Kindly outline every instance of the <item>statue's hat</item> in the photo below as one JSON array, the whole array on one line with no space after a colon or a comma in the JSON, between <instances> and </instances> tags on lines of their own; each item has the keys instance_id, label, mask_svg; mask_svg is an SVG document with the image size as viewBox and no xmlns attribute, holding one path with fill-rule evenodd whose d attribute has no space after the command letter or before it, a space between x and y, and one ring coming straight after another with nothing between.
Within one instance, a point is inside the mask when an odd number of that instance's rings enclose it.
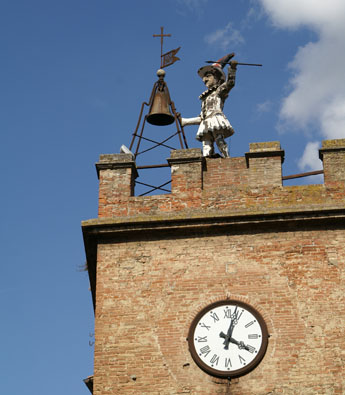
<instances>
[{"instance_id":1,"label":"statue's hat","mask_svg":"<svg viewBox=\"0 0 345 395\"><path fill-rule=\"evenodd\" d=\"M209 72L215 72L219 75L220 79L221 82L225 82L226 78L225 74L222 70L225 66L230 60L232 58L235 56L235 53L231 53L224 56L216 62L211 65L204 66L199 69L198 71L198 75L202 78Z\"/></svg>"}]
</instances>

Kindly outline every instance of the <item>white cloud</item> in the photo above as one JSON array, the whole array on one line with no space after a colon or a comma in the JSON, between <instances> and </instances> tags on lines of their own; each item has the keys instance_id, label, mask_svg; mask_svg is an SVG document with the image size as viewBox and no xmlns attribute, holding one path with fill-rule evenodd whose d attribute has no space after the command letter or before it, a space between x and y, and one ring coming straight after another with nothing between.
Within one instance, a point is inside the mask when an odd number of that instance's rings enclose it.
<instances>
[{"instance_id":1,"label":"white cloud","mask_svg":"<svg viewBox=\"0 0 345 395\"><path fill-rule=\"evenodd\" d=\"M341 41L326 37L322 37L317 43L309 43L298 50L293 61L289 64L294 74L290 82L292 87L292 91L288 96L284 98L281 110L281 119L285 121L292 122L301 127L305 127L311 123L319 123L321 135L327 138L332 138L333 136L329 131L326 124L320 121L324 118L325 113L330 113L335 101L339 107L339 103L345 103L345 35ZM345 123L343 123L343 130L345 136Z\"/></svg>"},{"instance_id":2,"label":"white cloud","mask_svg":"<svg viewBox=\"0 0 345 395\"><path fill-rule=\"evenodd\" d=\"M250 8L249 8L245 17L241 22L241 28L244 29L251 29L256 22L264 17L265 17L265 13L260 5L259 6L258 0L249 0L250 2Z\"/></svg>"},{"instance_id":3,"label":"white cloud","mask_svg":"<svg viewBox=\"0 0 345 395\"><path fill-rule=\"evenodd\" d=\"M319 157L319 147L320 145L318 141L313 141L315 142L309 142L306 146L304 152L302 156L298 162L298 166L302 171L313 169L311 170L315 170L322 169L322 165L320 160Z\"/></svg>"},{"instance_id":4,"label":"white cloud","mask_svg":"<svg viewBox=\"0 0 345 395\"><path fill-rule=\"evenodd\" d=\"M292 28L296 28L302 26L307 26L318 29L323 28L327 30L331 29L330 23L339 27L343 25L344 20L345 6L344 0L263 0L259 0L275 25L279 27Z\"/></svg>"},{"instance_id":5,"label":"white cloud","mask_svg":"<svg viewBox=\"0 0 345 395\"><path fill-rule=\"evenodd\" d=\"M207 0L178 0L178 4L179 3L184 6L185 6L191 10L195 10L199 12L200 12L202 6L203 6L209 1Z\"/></svg>"},{"instance_id":6,"label":"white cloud","mask_svg":"<svg viewBox=\"0 0 345 395\"><path fill-rule=\"evenodd\" d=\"M312 126L318 130L318 135L314 139L320 137L328 139L345 137L345 0L258 0L276 27L280 28L295 29L301 27L308 27L317 34L317 41L308 43L304 46L299 48L289 66L293 74L290 83L291 91L283 100L280 115L281 123L307 130L308 126ZM311 153L317 143L313 142L307 145L306 150L300 162L300 166L310 166L313 162Z\"/></svg>"},{"instance_id":7,"label":"white cloud","mask_svg":"<svg viewBox=\"0 0 345 395\"><path fill-rule=\"evenodd\" d=\"M345 138L345 101L344 97L336 98L330 103L322 114L321 119L322 128L327 131L327 138Z\"/></svg>"},{"instance_id":8,"label":"white cloud","mask_svg":"<svg viewBox=\"0 0 345 395\"><path fill-rule=\"evenodd\" d=\"M261 103L257 104L256 108L257 112L261 114L263 113L267 113L271 111L273 103L269 100L267 100Z\"/></svg>"},{"instance_id":9,"label":"white cloud","mask_svg":"<svg viewBox=\"0 0 345 395\"><path fill-rule=\"evenodd\" d=\"M245 41L239 30L234 28L230 21L223 29L219 29L214 32L209 34L205 37L205 41L209 44L212 45L216 43L218 46L224 50L227 50L230 46L242 44Z\"/></svg>"}]
</instances>

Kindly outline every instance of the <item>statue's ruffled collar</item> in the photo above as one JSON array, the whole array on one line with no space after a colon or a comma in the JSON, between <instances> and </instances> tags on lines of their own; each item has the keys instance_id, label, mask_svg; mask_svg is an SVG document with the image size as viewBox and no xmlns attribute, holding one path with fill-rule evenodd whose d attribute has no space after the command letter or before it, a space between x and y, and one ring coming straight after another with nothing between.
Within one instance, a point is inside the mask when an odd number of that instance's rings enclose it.
<instances>
[{"instance_id":1,"label":"statue's ruffled collar","mask_svg":"<svg viewBox=\"0 0 345 395\"><path fill-rule=\"evenodd\" d=\"M201 98L201 100L206 97L213 92L216 91L219 86L220 85L215 85L217 86L214 86L208 89L202 93L199 97L200 100Z\"/></svg>"}]
</instances>

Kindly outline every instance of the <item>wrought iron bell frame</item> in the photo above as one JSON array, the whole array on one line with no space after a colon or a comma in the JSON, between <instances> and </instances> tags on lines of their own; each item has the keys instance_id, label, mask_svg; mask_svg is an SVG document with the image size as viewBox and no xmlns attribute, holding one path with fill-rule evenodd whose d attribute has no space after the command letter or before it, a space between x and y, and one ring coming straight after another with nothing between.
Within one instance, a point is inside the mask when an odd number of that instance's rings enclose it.
<instances>
[{"instance_id":1,"label":"wrought iron bell frame","mask_svg":"<svg viewBox=\"0 0 345 395\"><path fill-rule=\"evenodd\" d=\"M158 80L155 83L152 90L149 102L142 102L139 118L132 139L129 149L133 152L132 149L137 137L137 142L134 154L135 160L137 156L155 148L161 146L174 150L175 148L165 144L169 140L178 134L181 149L186 149L188 146L183 127L181 121L180 114L176 112L176 109L174 103L171 99L168 87L164 80L165 72L162 68L157 71ZM154 140L149 139L143 136L146 121L157 126L162 126L169 125L175 122L176 128L176 132L159 142ZM150 142L156 144L145 151L139 152L140 144L142 139ZM165 111L163 113L155 112L155 100L157 101L157 97L159 97L159 101L163 101L163 104L159 103L156 107L165 107ZM149 113L145 115L139 135L138 132L141 122L145 105L150 108ZM166 164L162 164L160 165L138 166L137 169L160 167L166 167L170 165ZM151 121L155 116L156 120Z\"/></svg>"}]
</instances>

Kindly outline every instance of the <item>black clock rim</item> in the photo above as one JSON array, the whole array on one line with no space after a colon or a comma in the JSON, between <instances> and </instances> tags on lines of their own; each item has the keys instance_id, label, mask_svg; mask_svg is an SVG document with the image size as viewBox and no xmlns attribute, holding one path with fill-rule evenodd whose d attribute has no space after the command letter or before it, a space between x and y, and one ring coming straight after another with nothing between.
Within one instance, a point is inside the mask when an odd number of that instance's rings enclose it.
<instances>
[{"instance_id":1,"label":"black clock rim","mask_svg":"<svg viewBox=\"0 0 345 395\"><path fill-rule=\"evenodd\" d=\"M209 304L197 313L190 326L187 339L188 343L189 351L195 363L205 372L214 377L231 379L240 377L250 372L256 368L262 360L267 350L269 337L266 323L260 312L252 306L247 303L246 302L234 299L225 299ZM262 345L256 357L247 365L240 369L232 371L222 371L212 368L204 363L199 357L194 345L194 334L197 324L201 318L206 313L214 308L225 305L228 305L233 304L246 309L253 314L259 323L262 331Z\"/></svg>"}]
</instances>

